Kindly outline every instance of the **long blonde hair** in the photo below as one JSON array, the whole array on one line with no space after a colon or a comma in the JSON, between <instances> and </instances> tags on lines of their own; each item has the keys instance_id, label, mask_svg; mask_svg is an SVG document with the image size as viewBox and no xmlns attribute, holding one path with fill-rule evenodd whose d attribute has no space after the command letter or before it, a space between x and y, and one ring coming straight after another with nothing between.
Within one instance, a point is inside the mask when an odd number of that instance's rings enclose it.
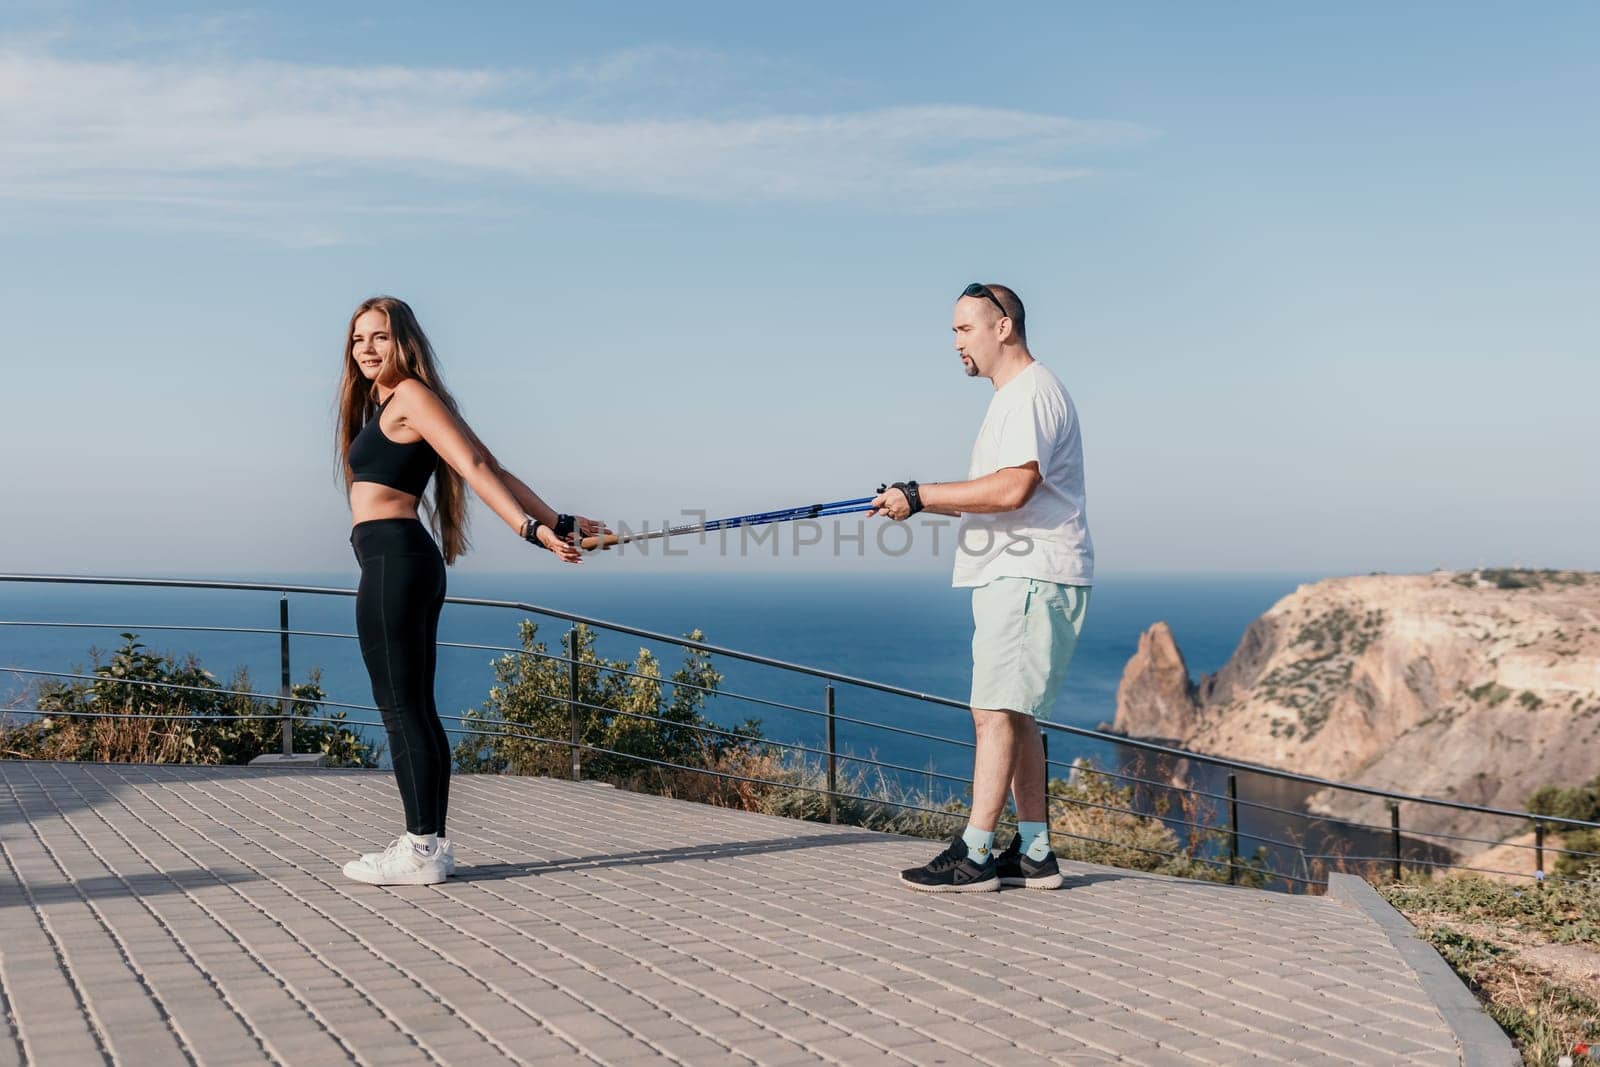
<instances>
[{"instance_id":1,"label":"long blonde hair","mask_svg":"<svg viewBox=\"0 0 1600 1067\"><path fill-rule=\"evenodd\" d=\"M367 420L376 416L378 405L374 396L378 384L391 388L410 377L426 385L450 411L459 417L458 406L442 382L435 353L410 306L394 296L376 296L363 301L353 313L345 333L342 375L337 395L336 458L347 493L354 480L347 452ZM419 499L440 544L445 562L451 564L469 548L464 480L441 458L435 467L433 500ZM355 321L369 310L381 310L387 317L392 343L391 354L380 368L376 382L369 382L361 373L351 348Z\"/></svg>"}]
</instances>

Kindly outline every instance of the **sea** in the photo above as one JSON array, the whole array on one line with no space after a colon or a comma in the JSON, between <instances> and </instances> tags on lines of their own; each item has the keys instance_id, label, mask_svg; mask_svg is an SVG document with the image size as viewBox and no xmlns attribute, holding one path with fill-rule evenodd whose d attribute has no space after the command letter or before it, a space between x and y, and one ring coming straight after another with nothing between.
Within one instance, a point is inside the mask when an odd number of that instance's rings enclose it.
<instances>
[{"instance_id":1,"label":"sea","mask_svg":"<svg viewBox=\"0 0 1600 1067\"><path fill-rule=\"evenodd\" d=\"M970 681L970 592L950 588L947 576L935 572L617 574L569 568L535 574L451 574L450 595L521 603L668 635L700 630L711 644L965 702ZM279 677L278 592L74 586L0 582L0 706L24 708L36 676L12 673L16 668L80 674L132 632L152 651L194 656L220 680L244 665L257 691L275 694ZM1222 667L1252 621L1315 574L1113 574L1097 577L1084 628L1052 721L1091 729L1113 721L1118 682L1142 632L1159 620L1168 623L1195 678ZM835 685L838 748L868 762L853 766L935 799L963 795L971 769L971 721L962 710L839 684ZM492 661L517 646L517 622L526 617L539 624L538 636L557 652L569 622L527 611L451 604L441 616L437 702L453 736L459 732L453 717L481 707L493 682ZM722 693L704 707L708 718L726 727L757 718L766 738L819 748L825 744L825 680L718 656ZM295 594L289 596L290 628L329 636L295 636L291 642L291 674L298 683L316 667L329 700L370 706L371 690L354 640L354 599ZM1102 740L1051 733L1052 777L1065 777L1073 760L1085 756L1103 767L1125 766L1122 751ZM602 657L629 660L648 647L669 675L683 655L669 643L599 629L597 648ZM275 585L354 588L354 574L284 574L240 579ZM1242 783L1241 795L1278 803L1296 800L1269 782ZM1251 831L1270 839L1278 827L1267 813L1256 813ZM377 712L356 710L350 718L376 724ZM382 730L370 725L367 736L382 742Z\"/></svg>"}]
</instances>

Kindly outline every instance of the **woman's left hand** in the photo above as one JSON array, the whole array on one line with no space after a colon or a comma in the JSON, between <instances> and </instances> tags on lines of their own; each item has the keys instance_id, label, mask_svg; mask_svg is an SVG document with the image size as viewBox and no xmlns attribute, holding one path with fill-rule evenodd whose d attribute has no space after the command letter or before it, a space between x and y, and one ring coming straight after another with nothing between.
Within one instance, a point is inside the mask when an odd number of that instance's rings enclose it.
<instances>
[{"instance_id":1,"label":"woman's left hand","mask_svg":"<svg viewBox=\"0 0 1600 1067\"><path fill-rule=\"evenodd\" d=\"M560 538L549 525L539 525L536 535L539 544L550 551L564 562L577 564L582 562L579 548L570 541Z\"/></svg>"}]
</instances>

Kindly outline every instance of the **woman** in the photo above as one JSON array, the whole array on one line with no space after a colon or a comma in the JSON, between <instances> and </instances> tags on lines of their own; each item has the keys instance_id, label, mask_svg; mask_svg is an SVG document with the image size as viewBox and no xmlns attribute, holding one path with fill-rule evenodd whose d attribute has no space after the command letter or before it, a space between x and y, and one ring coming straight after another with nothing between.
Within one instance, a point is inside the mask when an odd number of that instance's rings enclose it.
<instances>
[{"instance_id":1,"label":"woman","mask_svg":"<svg viewBox=\"0 0 1600 1067\"><path fill-rule=\"evenodd\" d=\"M337 452L348 491L353 523L351 540L361 571L355 610L361 650L384 721L406 818L406 832L385 850L346 863L343 874L356 881L381 885L423 885L440 883L455 869L454 855L445 828L452 754L434 702L437 626L446 588L445 568L468 549L465 483L518 535L553 552L564 563L581 563L572 533L599 534L604 528L588 519L559 514L500 464L463 421L439 374L435 354L409 305L394 297L374 297L358 306L349 325L338 403ZM443 553L418 518L419 502L427 511ZM422 496L431 479L435 488L431 503Z\"/></svg>"}]
</instances>

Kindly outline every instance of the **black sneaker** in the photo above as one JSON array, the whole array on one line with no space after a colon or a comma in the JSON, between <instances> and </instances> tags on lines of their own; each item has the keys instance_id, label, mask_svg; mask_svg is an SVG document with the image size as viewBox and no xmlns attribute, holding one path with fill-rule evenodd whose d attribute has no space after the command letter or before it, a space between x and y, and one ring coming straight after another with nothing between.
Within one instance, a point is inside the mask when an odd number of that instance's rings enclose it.
<instances>
[{"instance_id":1,"label":"black sneaker","mask_svg":"<svg viewBox=\"0 0 1600 1067\"><path fill-rule=\"evenodd\" d=\"M1033 889L1057 889L1063 884L1064 880L1053 851L1040 861L1034 861L1021 850L1020 835L1016 835L1005 850L993 858L1000 884L1007 886L1020 886Z\"/></svg>"},{"instance_id":2,"label":"black sneaker","mask_svg":"<svg viewBox=\"0 0 1600 1067\"><path fill-rule=\"evenodd\" d=\"M911 889L923 892L962 893L996 891L1000 888L994 854L990 853L981 865L969 859L967 846L962 838L957 836L950 845L926 866L908 869L901 872L901 880Z\"/></svg>"}]
</instances>

